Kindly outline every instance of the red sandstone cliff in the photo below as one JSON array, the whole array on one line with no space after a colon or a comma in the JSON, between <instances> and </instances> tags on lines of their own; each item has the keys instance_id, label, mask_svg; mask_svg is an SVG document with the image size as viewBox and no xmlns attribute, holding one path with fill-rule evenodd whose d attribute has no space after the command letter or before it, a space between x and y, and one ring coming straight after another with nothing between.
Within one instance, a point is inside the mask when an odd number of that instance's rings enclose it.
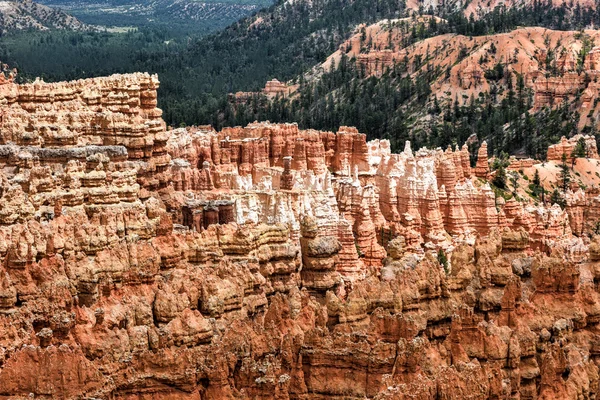
<instances>
[{"instance_id":1,"label":"red sandstone cliff","mask_svg":"<svg viewBox=\"0 0 600 400\"><path fill-rule=\"evenodd\" d=\"M339 65L342 55L355 62L367 75L380 76L392 68L405 68L407 76L420 79L430 71L438 71L431 83L431 101L435 97L439 104L451 105L456 101L463 104L493 92L504 98L511 88L517 88L518 75L522 77L525 91L531 91L533 95L532 113L547 107L556 107L566 101L575 102L579 113L578 129L594 126L600 113L598 79L600 72L600 49L596 47L589 49L583 47L599 42L600 31L591 29L580 32L572 31L558 31L536 27L522 27L509 32L491 35L469 37L455 34L438 35L414 42L410 40L412 28L428 25L431 18L435 18L439 24L444 22L436 17L423 16L393 20L384 20L368 26L364 25L357 27L356 32L307 77L317 80L320 73ZM499 65L502 72L501 77L493 72ZM482 2L470 2L469 7L480 6Z\"/></svg>"},{"instance_id":2,"label":"red sandstone cliff","mask_svg":"<svg viewBox=\"0 0 600 400\"><path fill-rule=\"evenodd\" d=\"M409 143L401 154L391 154L387 140L369 142L353 128L341 127L337 133L301 130L294 124L258 123L217 132L208 127L166 130L156 107L157 77L137 74L57 84L0 85L0 107L3 112L0 151L0 396L54 398L182 399L439 398L594 398L598 392L598 324L600 320L600 244L570 222L598 201L592 192L571 195L567 208L518 201L499 202L485 179L489 172L486 151L481 149L477 168L471 169L467 149L412 150ZM600 219L600 212L585 219Z\"/></svg>"}]
</instances>

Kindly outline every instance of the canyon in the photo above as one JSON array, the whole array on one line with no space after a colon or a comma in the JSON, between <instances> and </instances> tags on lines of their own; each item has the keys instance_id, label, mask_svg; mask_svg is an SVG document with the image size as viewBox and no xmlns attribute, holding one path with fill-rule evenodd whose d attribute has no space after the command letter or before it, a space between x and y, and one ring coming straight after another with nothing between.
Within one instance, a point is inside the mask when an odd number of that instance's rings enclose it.
<instances>
[{"instance_id":1,"label":"canyon","mask_svg":"<svg viewBox=\"0 0 600 400\"><path fill-rule=\"evenodd\" d=\"M573 160L574 172L581 168L587 185L573 185L565 192L565 208L527 196L523 188L537 172L557 169L563 154L571 152L579 138L566 139L548 150L548 161L514 160L508 169L520 175L519 195L504 199L491 184L494 174L485 141L479 145L474 167L467 146L444 149L412 149L409 142L400 153L392 153L388 140L368 140L354 128L341 126L337 132L298 129L298 124L256 123L217 131L209 126L168 129L157 106L158 76L140 73L57 83L36 82L20 85L7 76L0 83L0 398L214 399L443 399L460 398L581 399L598 395L600 351L600 240L595 234L600 216L600 192L594 182L600 163L595 143L587 136L589 158ZM543 183L550 191L557 181L550 173Z\"/></svg>"}]
</instances>

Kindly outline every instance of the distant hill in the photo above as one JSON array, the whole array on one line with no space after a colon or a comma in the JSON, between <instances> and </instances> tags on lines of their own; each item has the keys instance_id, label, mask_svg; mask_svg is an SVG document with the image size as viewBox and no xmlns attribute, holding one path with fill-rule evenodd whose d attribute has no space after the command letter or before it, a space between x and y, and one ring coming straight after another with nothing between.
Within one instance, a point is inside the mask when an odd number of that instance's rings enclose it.
<instances>
[{"instance_id":1,"label":"distant hill","mask_svg":"<svg viewBox=\"0 0 600 400\"><path fill-rule=\"evenodd\" d=\"M28 0L17 0L13 1L0 1L0 33L4 34L10 32L31 29L43 30L54 29L81 30L86 30L92 28L74 17L62 11Z\"/></svg>"},{"instance_id":2,"label":"distant hill","mask_svg":"<svg viewBox=\"0 0 600 400\"><path fill-rule=\"evenodd\" d=\"M58 7L90 24L108 26L134 27L162 25L169 30L180 30L192 32L208 32L221 28L262 8L271 4L271 0L128 0L42 0L43 4L54 7Z\"/></svg>"},{"instance_id":3,"label":"distant hill","mask_svg":"<svg viewBox=\"0 0 600 400\"><path fill-rule=\"evenodd\" d=\"M439 15L456 12L460 12L469 19L472 14L474 19L478 19L485 16L498 8L503 8L507 10L520 10L532 7L543 7L546 12L551 9L561 9L566 15L580 12L596 8L596 0L472 0L468 1L454 0L439 1L437 0L406 0L406 8L410 10L422 13L429 13L434 12Z\"/></svg>"}]
</instances>

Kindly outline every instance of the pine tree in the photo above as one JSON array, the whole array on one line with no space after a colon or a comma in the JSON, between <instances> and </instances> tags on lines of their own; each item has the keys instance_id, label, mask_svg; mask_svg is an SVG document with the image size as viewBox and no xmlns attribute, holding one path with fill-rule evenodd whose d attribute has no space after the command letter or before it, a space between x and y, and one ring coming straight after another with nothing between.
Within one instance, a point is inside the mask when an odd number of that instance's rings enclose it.
<instances>
[{"instance_id":1,"label":"pine tree","mask_svg":"<svg viewBox=\"0 0 600 400\"><path fill-rule=\"evenodd\" d=\"M450 273L449 272L449 268L447 256L443 249L440 248L437 255L438 261L442 267L443 267L446 274Z\"/></svg>"},{"instance_id":2,"label":"pine tree","mask_svg":"<svg viewBox=\"0 0 600 400\"><path fill-rule=\"evenodd\" d=\"M507 178L505 168L501 165L497 170L492 182L495 186L501 189L506 189L507 187Z\"/></svg>"},{"instance_id":3,"label":"pine tree","mask_svg":"<svg viewBox=\"0 0 600 400\"><path fill-rule=\"evenodd\" d=\"M536 170L534 174L533 181L532 181L535 186L539 187L541 186L541 182L539 172L536 168Z\"/></svg>"},{"instance_id":4,"label":"pine tree","mask_svg":"<svg viewBox=\"0 0 600 400\"><path fill-rule=\"evenodd\" d=\"M567 190L571 181L571 177L570 173L569 168L566 161L567 157L565 153L563 153L562 156L562 161L560 165L559 182L560 186L564 194Z\"/></svg>"},{"instance_id":5,"label":"pine tree","mask_svg":"<svg viewBox=\"0 0 600 400\"><path fill-rule=\"evenodd\" d=\"M533 196L537 197L541 194L543 189L541 184L541 180L539 175L539 171L536 169L532 182L529 187L533 195Z\"/></svg>"},{"instance_id":6,"label":"pine tree","mask_svg":"<svg viewBox=\"0 0 600 400\"><path fill-rule=\"evenodd\" d=\"M556 187L552 193L551 198L550 200L551 204L556 204L560 205L564 210L565 205L565 201L564 199L557 188Z\"/></svg>"},{"instance_id":7,"label":"pine tree","mask_svg":"<svg viewBox=\"0 0 600 400\"><path fill-rule=\"evenodd\" d=\"M583 158L587 157L587 145L584 138L582 136L577 142L576 146L575 147L572 152L571 157L574 158Z\"/></svg>"}]
</instances>

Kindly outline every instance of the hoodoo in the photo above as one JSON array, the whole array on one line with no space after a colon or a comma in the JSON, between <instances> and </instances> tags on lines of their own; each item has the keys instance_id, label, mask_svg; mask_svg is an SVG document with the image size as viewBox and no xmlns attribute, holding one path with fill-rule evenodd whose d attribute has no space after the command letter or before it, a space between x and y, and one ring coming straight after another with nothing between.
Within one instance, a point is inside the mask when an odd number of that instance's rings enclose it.
<instances>
[{"instance_id":1,"label":"hoodoo","mask_svg":"<svg viewBox=\"0 0 600 400\"><path fill-rule=\"evenodd\" d=\"M537 170L548 192L556 184L561 156L575 147L578 137L549 148L547 164L515 161L512 192L494 187L486 143L481 144L473 168L467 147L451 149L406 149L394 154L387 140L370 140L350 126L331 132L299 129L298 125L262 122L217 131L208 126L167 129L156 103L158 77L146 74L130 74L60 83L37 82L21 85L5 80L0 90L0 396L52 398L298 399L573 398L594 398L598 392L600 242L594 234L600 215L600 192L593 186L594 173L582 174L588 185L564 188L562 208L527 188ZM589 140L587 159L575 160L572 167L600 170L596 147Z\"/></svg>"}]
</instances>

